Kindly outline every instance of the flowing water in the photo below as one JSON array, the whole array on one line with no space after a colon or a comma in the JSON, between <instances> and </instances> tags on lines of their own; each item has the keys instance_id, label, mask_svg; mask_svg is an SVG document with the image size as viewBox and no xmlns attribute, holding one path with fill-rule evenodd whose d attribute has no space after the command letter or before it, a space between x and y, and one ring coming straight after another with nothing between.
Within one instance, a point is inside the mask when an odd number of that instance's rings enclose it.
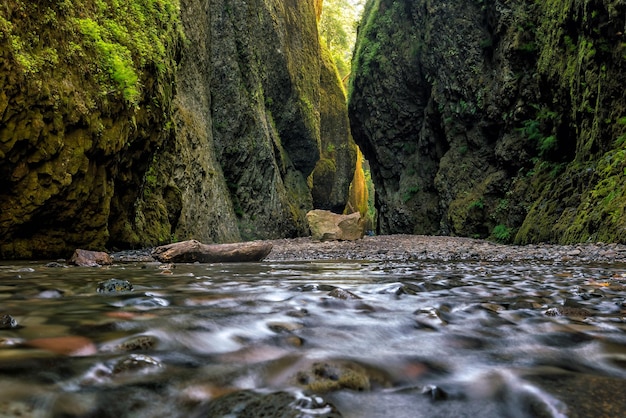
<instances>
[{"instance_id":1,"label":"flowing water","mask_svg":"<svg viewBox=\"0 0 626 418\"><path fill-rule=\"evenodd\" d=\"M0 416L73 417L165 417L212 416L321 417L626 417L626 266L409 262L269 262L242 264L183 264L129 263L100 268L49 267L42 263L0 264L0 313L10 315L18 324L5 323L0 332ZM98 292L101 283L111 279L127 280L133 291Z\"/></svg>"}]
</instances>

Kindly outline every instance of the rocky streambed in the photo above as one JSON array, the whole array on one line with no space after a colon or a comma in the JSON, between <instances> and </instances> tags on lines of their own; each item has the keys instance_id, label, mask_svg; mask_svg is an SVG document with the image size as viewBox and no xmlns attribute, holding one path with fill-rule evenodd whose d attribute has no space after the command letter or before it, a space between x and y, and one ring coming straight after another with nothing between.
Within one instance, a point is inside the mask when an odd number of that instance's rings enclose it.
<instances>
[{"instance_id":1,"label":"rocky streambed","mask_svg":"<svg viewBox=\"0 0 626 418\"><path fill-rule=\"evenodd\" d=\"M276 240L268 257L260 263L159 263L146 250L113 254L114 265L99 267L74 267L61 262L0 262L0 416L9 417L412 417L614 417L626 415L626 267L624 246L599 244L572 246L504 246L472 239L410 236L378 236L352 242L314 242L309 239Z\"/></svg>"}]
</instances>

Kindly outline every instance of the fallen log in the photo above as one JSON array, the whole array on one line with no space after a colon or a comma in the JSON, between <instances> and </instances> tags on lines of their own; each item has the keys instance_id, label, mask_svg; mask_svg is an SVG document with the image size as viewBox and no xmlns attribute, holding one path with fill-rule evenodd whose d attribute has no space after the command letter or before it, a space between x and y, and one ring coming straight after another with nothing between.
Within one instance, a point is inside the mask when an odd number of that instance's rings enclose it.
<instances>
[{"instance_id":1,"label":"fallen log","mask_svg":"<svg viewBox=\"0 0 626 418\"><path fill-rule=\"evenodd\" d=\"M161 262L170 262L191 263L195 262L206 263L229 262L248 262L261 261L269 254L273 247L270 242L259 241L225 244L204 244L195 240L189 240L157 247L153 251L151 255Z\"/></svg>"}]
</instances>

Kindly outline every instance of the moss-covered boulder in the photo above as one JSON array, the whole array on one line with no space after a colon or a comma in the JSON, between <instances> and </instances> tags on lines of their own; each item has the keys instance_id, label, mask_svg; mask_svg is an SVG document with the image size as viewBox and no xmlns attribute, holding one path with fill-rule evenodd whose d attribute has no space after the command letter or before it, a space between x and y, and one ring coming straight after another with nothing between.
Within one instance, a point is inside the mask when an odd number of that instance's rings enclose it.
<instances>
[{"instance_id":1,"label":"moss-covered boulder","mask_svg":"<svg viewBox=\"0 0 626 418\"><path fill-rule=\"evenodd\" d=\"M349 97L349 111L353 136L370 162L375 183L380 233L406 232L474 236L523 243L545 241L568 243L595 240L625 242L624 155L626 144L626 101L622 92L626 76L626 48L623 40L626 6L622 1L553 0L543 2L471 1L427 2L368 0L359 31Z\"/></svg>"}]
</instances>

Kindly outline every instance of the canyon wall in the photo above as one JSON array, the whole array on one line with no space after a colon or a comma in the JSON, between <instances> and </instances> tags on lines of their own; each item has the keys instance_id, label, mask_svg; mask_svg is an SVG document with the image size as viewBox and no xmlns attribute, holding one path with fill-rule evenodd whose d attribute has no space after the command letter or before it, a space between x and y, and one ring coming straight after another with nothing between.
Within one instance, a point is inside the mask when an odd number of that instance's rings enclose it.
<instances>
[{"instance_id":1,"label":"canyon wall","mask_svg":"<svg viewBox=\"0 0 626 418\"><path fill-rule=\"evenodd\" d=\"M355 145L350 137L344 100L336 100L341 85L322 50L317 29L321 1L235 0L76 1L34 2L10 0L0 10L0 173L4 182L0 192L0 258L68 257L75 248L112 249L147 247L173 241L194 238L208 243L308 235L305 214L315 203L339 211L345 204L356 158Z\"/></svg>"},{"instance_id":2,"label":"canyon wall","mask_svg":"<svg viewBox=\"0 0 626 418\"><path fill-rule=\"evenodd\" d=\"M626 99L622 91L626 78L625 1L553 0L541 2L484 0L420 1L369 0L359 29L349 96L349 112L353 136L373 168L380 233L416 233L453 235L489 238L504 242L528 243L544 241L566 243L591 241L626 242Z\"/></svg>"}]
</instances>

